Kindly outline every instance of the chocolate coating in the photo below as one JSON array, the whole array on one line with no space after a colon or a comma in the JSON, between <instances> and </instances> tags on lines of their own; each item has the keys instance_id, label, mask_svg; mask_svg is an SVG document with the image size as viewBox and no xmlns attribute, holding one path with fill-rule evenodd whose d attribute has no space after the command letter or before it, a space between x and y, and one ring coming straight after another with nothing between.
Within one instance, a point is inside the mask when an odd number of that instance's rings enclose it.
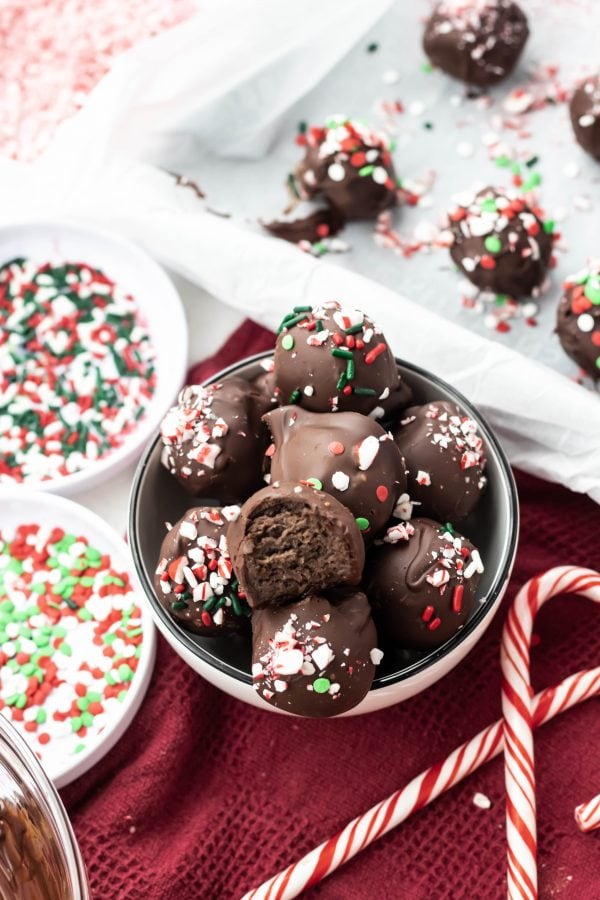
<instances>
[{"instance_id":1,"label":"chocolate coating","mask_svg":"<svg viewBox=\"0 0 600 900\"><path fill-rule=\"evenodd\" d=\"M381 655L377 648L377 635L367 599L361 592L351 592L340 602L313 595L285 607L257 610L252 615L254 688L261 697L272 706L300 716L323 717L338 715L356 706L366 695L371 687L375 670L374 660L379 661Z\"/></svg>"},{"instance_id":2,"label":"chocolate coating","mask_svg":"<svg viewBox=\"0 0 600 900\"><path fill-rule=\"evenodd\" d=\"M314 413L295 407L277 408L264 417L273 437L273 443L267 452L271 468L271 478L275 481L295 481L312 483L317 487L321 487L346 506L360 523L363 536L372 537L386 524L399 497L407 489L404 462L398 449L388 433L369 417L354 413Z\"/></svg>"},{"instance_id":3,"label":"chocolate coating","mask_svg":"<svg viewBox=\"0 0 600 900\"><path fill-rule=\"evenodd\" d=\"M239 517L228 526L227 537L233 566L249 605L254 608L281 604L312 592L318 592L338 586L358 585L364 565L364 544L358 527L350 511L337 500L324 492L300 484L275 482L251 497L242 507Z\"/></svg>"},{"instance_id":4,"label":"chocolate coating","mask_svg":"<svg viewBox=\"0 0 600 900\"><path fill-rule=\"evenodd\" d=\"M223 382L205 387L193 385L182 389L177 405L168 412L161 425L161 435L164 446L162 461L165 466L190 495L217 499L224 503L239 502L260 485L261 465L267 437L261 418L270 406L263 394L243 378L231 377Z\"/></svg>"},{"instance_id":5,"label":"chocolate coating","mask_svg":"<svg viewBox=\"0 0 600 900\"><path fill-rule=\"evenodd\" d=\"M249 609L238 588L228 549L226 534L227 524L238 517L240 510L238 506L223 507L197 507L189 510L170 530L163 541L154 580L154 587L158 600L172 617L188 631L207 636L212 636L241 631L247 622Z\"/></svg>"},{"instance_id":6,"label":"chocolate coating","mask_svg":"<svg viewBox=\"0 0 600 900\"><path fill-rule=\"evenodd\" d=\"M264 398L267 405L267 409L271 409L277 406L277 396L275 387L274 364L272 357L261 360L262 372L255 377L251 382L253 386L261 395Z\"/></svg>"},{"instance_id":7,"label":"chocolate coating","mask_svg":"<svg viewBox=\"0 0 600 900\"><path fill-rule=\"evenodd\" d=\"M417 508L419 513L446 522L458 522L467 517L477 505L486 481L483 474L485 466L484 444L475 421L464 414L457 404L447 401L437 401L408 409L393 433L395 442L405 460L408 473L407 490L412 501L421 504Z\"/></svg>"},{"instance_id":8,"label":"chocolate coating","mask_svg":"<svg viewBox=\"0 0 600 900\"><path fill-rule=\"evenodd\" d=\"M511 0L443 0L436 6L427 22L423 39L424 50L432 63L453 77L474 86L487 87L502 81L514 68L521 54L529 34L527 19L520 7Z\"/></svg>"},{"instance_id":9,"label":"chocolate coating","mask_svg":"<svg viewBox=\"0 0 600 900\"><path fill-rule=\"evenodd\" d=\"M375 219L379 213L397 202L397 182L390 151L391 146L386 136L373 130L361 122L338 116L330 119L324 127L311 127L305 135L306 151L305 158L298 167L297 176L301 196L308 199L321 196L346 219Z\"/></svg>"},{"instance_id":10,"label":"chocolate coating","mask_svg":"<svg viewBox=\"0 0 600 900\"><path fill-rule=\"evenodd\" d=\"M336 301L317 307L298 307L283 320L277 338L274 361L275 384L281 406L293 403L314 412L354 411L380 418L385 415L385 401L391 400L392 393L401 404L403 398L396 396L402 385L392 352L382 332L369 317L356 310L342 307Z\"/></svg>"},{"instance_id":11,"label":"chocolate coating","mask_svg":"<svg viewBox=\"0 0 600 900\"><path fill-rule=\"evenodd\" d=\"M585 151L596 159L600 161L600 74L586 79L575 91L570 101L570 117L576 140Z\"/></svg>"},{"instance_id":12,"label":"chocolate coating","mask_svg":"<svg viewBox=\"0 0 600 900\"><path fill-rule=\"evenodd\" d=\"M475 194L461 197L456 208L449 213L449 228L452 238L450 254L455 263L472 283L482 290L508 295L515 298L535 293L544 280L550 260L553 241L552 234L546 231L537 211L528 206L523 197L512 191L504 191L488 186Z\"/></svg>"},{"instance_id":13,"label":"chocolate coating","mask_svg":"<svg viewBox=\"0 0 600 900\"><path fill-rule=\"evenodd\" d=\"M326 237L332 237L342 230L345 224L345 217L336 209L332 207L323 207L303 217L291 217L287 219L262 223L264 228L274 236L293 243L306 242L315 243Z\"/></svg>"},{"instance_id":14,"label":"chocolate coating","mask_svg":"<svg viewBox=\"0 0 600 900\"><path fill-rule=\"evenodd\" d=\"M429 650L441 646L464 625L473 610L477 588L483 568L479 554L468 539L456 533L452 534L437 522L426 518L418 518L389 528L383 543L371 550L364 582L380 637L402 647Z\"/></svg>"},{"instance_id":15,"label":"chocolate coating","mask_svg":"<svg viewBox=\"0 0 600 900\"><path fill-rule=\"evenodd\" d=\"M556 330L561 344L566 353L588 374L595 380L600 379L600 262L591 266L568 278L564 285L563 294L558 306Z\"/></svg>"}]
</instances>

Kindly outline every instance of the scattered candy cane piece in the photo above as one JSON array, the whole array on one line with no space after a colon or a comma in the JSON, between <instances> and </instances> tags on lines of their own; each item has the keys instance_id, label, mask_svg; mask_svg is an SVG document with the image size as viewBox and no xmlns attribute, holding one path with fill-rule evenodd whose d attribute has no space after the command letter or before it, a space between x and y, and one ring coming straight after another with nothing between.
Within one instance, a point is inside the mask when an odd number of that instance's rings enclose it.
<instances>
[{"instance_id":1,"label":"scattered candy cane piece","mask_svg":"<svg viewBox=\"0 0 600 900\"><path fill-rule=\"evenodd\" d=\"M584 596L600 604L600 574L591 570L577 567L565 566L552 569L526 583L518 593L510 610L504 627L501 650L502 686L502 705L504 720L505 779L507 799L506 827L508 851L507 874L509 900L534 900L537 896L537 849L535 779L533 741L533 702L530 675L530 651L534 619L540 608L552 597L565 593Z\"/></svg>"},{"instance_id":2,"label":"scattered candy cane piece","mask_svg":"<svg viewBox=\"0 0 600 900\"><path fill-rule=\"evenodd\" d=\"M588 832L600 827L600 794L588 802L580 805L575 810L575 819L579 829L583 832Z\"/></svg>"},{"instance_id":3,"label":"scattered candy cane piece","mask_svg":"<svg viewBox=\"0 0 600 900\"><path fill-rule=\"evenodd\" d=\"M499 720L459 747L444 761L426 770L415 778L403 789L394 793L351 822L333 838L325 842L302 858L256 888L245 894L243 900L291 900L326 877L362 850L397 826L501 752L503 747L503 721ZM533 724L537 727L584 700L600 695L600 667L579 672L537 695L533 702Z\"/></svg>"}]
</instances>

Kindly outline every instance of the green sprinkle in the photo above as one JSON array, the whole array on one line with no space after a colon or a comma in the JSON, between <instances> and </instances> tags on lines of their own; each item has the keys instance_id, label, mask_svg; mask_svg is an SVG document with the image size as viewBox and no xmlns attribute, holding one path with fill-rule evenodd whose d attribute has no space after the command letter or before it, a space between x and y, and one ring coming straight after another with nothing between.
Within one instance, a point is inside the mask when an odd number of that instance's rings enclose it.
<instances>
[{"instance_id":1,"label":"green sprinkle","mask_svg":"<svg viewBox=\"0 0 600 900\"><path fill-rule=\"evenodd\" d=\"M370 388L355 387L352 392L358 396L376 396L377 393L375 389Z\"/></svg>"},{"instance_id":2,"label":"green sprinkle","mask_svg":"<svg viewBox=\"0 0 600 900\"><path fill-rule=\"evenodd\" d=\"M76 716L71 719L71 729L73 733L77 733L81 728L83 723L81 717Z\"/></svg>"},{"instance_id":3,"label":"green sprinkle","mask_svg":"<svg viewBox=\"0 0 600 900\"><path fill-rule=\"evenodd\" d=\"M550 219L543 222L543 228L544 232L549 233L553 233L555 226L555 221Z\"/></svg>"},{"instance_id":4,"label":"green sprinkle","mask_svg":"<svg viewBox=\"0 0 600 900\"><path fill-rule=\"evenodd\" d=\"M187 608L187 604L185 602L181 601L178 600L171 603L171 608L175 611L180 611Z\"/></svg>"},{"instance_id":5,"label":"green sprinkle","mask_svg":"<svg viewBox=\"0 0 600 900\"><path fill-rule=\"evenodd\" d=\"M299 389L298 388L293 391L292 392L290 396L289 401L290 404L294 404L298 403L301 397L301 393Z\"/></svg>"},{"instance_id":6,"label":"green sprinkle","mask_svg":"<svg viewBox=\"0 0 600 900\"><path fill-rule=\"evenodd\" d=\"M353 335L363 330L363 324L357 324L345 329L345 334L348 335Z\"/></svg>"},{"instance_id":7,"label":"green sprinkle","mask_svg":"<svg viewBox=\"0 0 600 900\"><path fill-rule=\"evenodd\" d=\"M76 702L78 708L83 712L87 710L91 701L85 697L79 697Z\"/></svg>"},{"instance_id":8,"label":"green sprinkle","mask_svg":"<svg viewBox=\"0 0 600 900\"><path fill-rule=\"evenodd\" d=\"M379 44L375 42L371 42L373 43L368 44L366 49L368 53L372 53L376 52L379 48Z\"/></svg>"},{"instance_id":9,"label":"green sprinkle","mask_svg":"<svg viewBox=\"0 0 600 900\"><path fill-rule=\"evenodd\" d=\"M323 489L323 484L318 478L314 477L309 477L311 478L306 479L307 484L319 491Z\"/></svg>"},{"instance_id":10,"label":"green sprinkle","mask_svg":"<svg viewBox=\"0 0 600 900\"><path fill-rule=\"evenodd\" d=\"M365 177L372 174L375 169L374 165L370 164L362 167L358 170L359 177Z\"/></svg>"},{"instance_id":11,"label":"green sprinkle","mask_svg":"<svg viewBox=\"0 0 600 900\"><path fill-rule=\"evenodd\" d=\"M47 719L47 714L46 710L40 707L37 712L35 721L38 724L42 725L46 723Z\"/></svg>"},{"instance_id":12,"label":"green sprinkle","mask_svg":"<svg viewBox=\"0 0 600 900\"><path fill-rule=\"evenodd\" d=\"M59 647L57 651L68 657L72 656L73 651L70 645L63 641Z\"/></svg>"},{"instance_id":13,"label":"green sprinkle","mask_svg":"<svg viewBox=\"0 0 600 900\"><path fill-rule=\"evenodd\" d=\"M490 253L499 253L502 248L502 243L499 237L494 235L490 235L485 239L484 244L486 250Z\"/></svg>"},{"instance_id":14,"label":"green sprinkle","mask_svg":"<svg viewBox=\"0 0 600 900\"><path fill-rule=\"evenodd\" d=\"M133 671L129 665L125 663L119 664L118 671L117 669L121 681L131 681L134 675Z\"/></svg>"},{"instance_id":15,"label":"green sprinkle","mask_svg":"<svg viewBox=\"0 0 600 900\"><path fill-rule=\"evenodd\" d=\"M336 384L336 389L339 390L343 390L347 382L347 377L346 372L342 372L340 375Z\"/></svg>"},{"instance_id":16,"label":"green sprinkle","mask_svg":"<svg viewBox=\"0 0 600 900\"><path fill-rule=\"evenodd\" d=\"M293 309L294 314L304 313L308 313L312 312L312 306L297 306L293 307Z\"/></svg>"},{"instance_id":17,"label":"green sprinkle","mask_svg":"<svg viewBox=\"0 0 600 900\"><path fill-rule=\"evenodd\" d=\"M353 353L349 350L342 348L336 348L331 349L331 355L337 358L353 359Z\"/></svg>"},{"instance_id":18,"label":"green sprinkle","mask_svg":"<svg viewBox=\"0 0 600 900\"><path fill-rule=\"evenodd\" d=\"M595 305L600 305L600 278L596 277L592 277L588 279L584 292L585 296Z\"/></svg>"},{"instance_id":19,"label":"green sprinkle","mask_svg":"<svg viewBox=\"0 0 600 900\"><path fill-rule=\"evenodd\" d=\"M455 531L453 526L450 522L446 522L443 527L443 530L453 535L455 534Z\"/></svg>"},{"instance_id":20,"label":"green sprinkle","mask_svg":"<svg viewBox=\"0 0 600 900\"><path fill-rule=\"evenodd\" d=\"M421 64L421 71L425 73L425 74L429 74L433 72L434 67L433 66L430 62L425 62Z\"/></svg>"},{"instance_id":21,"label":"green sprinkle","mask_svg":"<svg viewBox=\"0 0 600 900\"><path fill-rule=\"evenodd\" d=\"M243 615L243 607L241 602L239 598L234 594L231 597L232 605L234 613L239 617L239 616Z\"/></svg>"},{"instance_id":22,"label":"green sprinkle","mask_svg":"<svg viewBox=\"0 0 600 900\"><path fill-rule=\"evenodd\" d=\"M292 350L295 345L294 337L290 334L286 334L282 339L281 344L282 348L288 351Z\"/></svg>"},{"instance_id":23,"label":"green sprinkle","mask_svg":"<svg viewBox=\"0 0 600 900\"><path fill-rule=\"evenodd\" d=\"M330 680L324 677L316 679L313 683L313 689L316 693L323 694L327 692L330 688L331 684Z\"/></svg>"},{"instance_id":24,"label":"green sprinkle","mask_svg":"<svg viewBox=\"0 0 600 900\"><path fill-rule=\"evenodd\" d=\"M600 369L600 356L596 358L595 363L596 367Z\"/></svg>"},{"instance_id":25,"label":"green sprinkle","mask_svg":"<svg viewBox=\"0 0 600 900\"><path fill-rule=\"evenodd\" d=\"M369 520L363 517L356 518L356 522L360 530L361 531L365 531L369 529L370 525Z\"/></svg>"},{"instance_id":26,"label":"green sprinkle","mask_svg":"<svg viewBox=\"0 0 600 900\"><path fill-rule=\"evenodd\" d=\"M497 211L496 201L493 197L489 197L484 199L480 202L480 207L483 211L493 213Z\"/></svg>"},{"instance_id":27,"label":"green sprinkle","mask_svg":"<svg viewBox=\"0 0 600 900\"><path fill-rule=\"evenodd\" d=\"M79 743L74 749L74 754L78 754L85 750L86 745L83 743Z\"/></svg>"},{"instance_id":28,"label":"green sprinkle","mask_svg":"<svg viewBox=\"0 0 600 900\"><path fill-rule=\"evenodd\" d=\"M349 382L354 379L355 373L355 364L353 359L349 359L347 362L346 371L346 376Z\"/></svg>"},{"instance_id":29,"label":"green sprinkle","mask_svg":"<svg viewBox=\"0 0 600 900\"><path fill-rule=\"evenodd\" d=\"M213 610L217 603L218 599L216 595L213 595L204 602L202 606L202 610L206 612Z\"/></svg>"},{"instance_id":30,"label":"green sprinkle","mask_svg":"<svg viewBox=\"0 0 600 900\"><path fill-rule=\"evenodd\" d=\"M525 192L529 191L541 184L542 179L540 173L534 172L523 182L522 186L522 190Z\"/></svg>"},{"instance_id":31,"label":"green sprinkle","mask_svg":"<svg viewBox=\"0 0 600 900\"><path fill-rule=\"evenodd\" d=\"M83 726L89 727L93 725L94 720L94 716L86 711L82 713L81 719Z\"/></svg>"},{"instance_id":32,"label":"green sprinkle","mask_svg":"<svg viewBox=\"0 0 600 900\"><path fill-rule=\"evenodd\" d=\"M503 154L495 158L495 162L498 167L504 168L508 167L511 163L510 159L507 155Z\"/></svg>"},{"instance_id":33,"label":"green sprinkle","mask_svg":"<svg viewBox=\"0 0 600 900\"><path fill-rule=\"evenodd\" d=\"M531 168L539 162L539 156L535 155L529 159L525 162L526 167Z\"/></svg>"}]
</instances>

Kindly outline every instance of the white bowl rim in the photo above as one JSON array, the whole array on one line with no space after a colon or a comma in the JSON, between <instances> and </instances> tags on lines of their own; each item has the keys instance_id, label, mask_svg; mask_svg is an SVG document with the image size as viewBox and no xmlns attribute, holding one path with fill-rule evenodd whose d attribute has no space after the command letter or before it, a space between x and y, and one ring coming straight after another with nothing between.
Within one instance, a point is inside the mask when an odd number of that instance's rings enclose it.
<instances>
[{"instance_id":1,"label":"white bowl rim","mask_svg":"<svg viewBox=\"0 0 600 900\"><path fill-rule=\"evenodd\" d=\"M390 686L417 675L451 653L472 633L485 618L493 616L497 610L497 600L510 576L516 554L519 532L519 505L515 480L508 460L497 438L483 416L460 392L443 380L418 366L396 357L397 364L403 368L423 377L450 394L459 405L476 420L487 443L488 455L493 452L498 462L504 490L507 496L509 526L501 556L502 563L485 598L462 628L442 645L400 670L375 678L371 690ZM147 464L161 435L156 435L146 448L136 471L130 495L128 537L135 567L153 615L162 622L189 651L217 670L244 684L253 684L251 675L224 661L195 642L192 636L176 623L156 598L153 586L144 567L135 524L139 493ZM205 381L205 385L217 382L236 373L242 368L273 356L273 351L268 350L243 359L227 367Z\"/></svg>"},{"instance_id":2,"label":"white bowl rim","mask_svg":"<svg viewBox=\"0 0 600 900\"><path fill-rule=\"evenodd\" d=\"M57 772L48 774L56 788L62 788L86 772L110 751L131 723L143 700L153 672L156 650L156 632L152 615L146 603L142 602L143 592L127 543L114 529L99 516L86 507L70 499L20 487L0 486L0 506L5 499L15 501L23 508L23 520L36 521L36 512L41 506L53 510L61 510L70 516L73 522L72 528L85 534L87 526L100 534L107 550L113 556L116 552L123 558L130 576L134 595L139 595L143 633L142 650L137 668L125 698L119 708L119 715L111 718L97 740L80 752Z\"/></svg>"},{"instance_id":3,"label":"white bowl rim","mask_svg":"<svg viewBox=\"0 0 600 900\"><path fill-rule=\"evenodd\" d=\"M170 307L173 331L177 347L185 347L186 352L174 354L166 370L172 385L172 390L165 390L174 400L185 380L187 369L188 326L181 299L172 281L162 266L142 248L127 238L103 228L80 223L66 218L46 219L20 219L11 224L0 226L0 242L4 235L34 228L58 229L84 234L92 239L96 238L120 248L152 273ZM83 469L59 478L44 480L29 479L24 482L14 482L15 487L40 491L46 493L69 494L81 492L99 484L140 453L150 438L157 430L166 411L157 406L153 409L151 403L146 414L136 426L126 437L122 445L101 457ZM144 309L143 300L135 296L136 303L142 314ZM6 482L8 488L14 486Z\"/></svg>"}]
</instances>

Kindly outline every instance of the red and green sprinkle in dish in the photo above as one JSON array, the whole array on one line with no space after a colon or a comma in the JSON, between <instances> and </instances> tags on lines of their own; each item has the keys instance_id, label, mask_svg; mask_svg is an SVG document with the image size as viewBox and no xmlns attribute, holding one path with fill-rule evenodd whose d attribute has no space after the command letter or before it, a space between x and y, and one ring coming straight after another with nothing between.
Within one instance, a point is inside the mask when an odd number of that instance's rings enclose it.
<instances>
[{"instance_id":1,"label":"red and green sprinkle in dish","mask_svg":"<svg viewBox=\"0 0 600 900\"><path fill-rule=\"evenodd\" d=\"M142 650L142 620L127 573L115 570L109 555L90 545L87 538L64 532L61 528L43 529L36 525L21 525L13 531L0 531L0 710L28 741L50 774L93 742L114 716L118 716L136 671Z\"/></svg>"},{"instance_id":2,"label":"red and green sprinkle in dish","mask_svg":"<svg viewBox=\"0 0 600 900\"><path fill-rule=\"evenodd\" d=\"M53 479L78 472L121 445L145 413L155 389L154 352L147 331L141 326L134 300L101 271L83 263L42 264L26 259L15 259L0 266L0 484Z\"/></svg>"}]
</instances>

